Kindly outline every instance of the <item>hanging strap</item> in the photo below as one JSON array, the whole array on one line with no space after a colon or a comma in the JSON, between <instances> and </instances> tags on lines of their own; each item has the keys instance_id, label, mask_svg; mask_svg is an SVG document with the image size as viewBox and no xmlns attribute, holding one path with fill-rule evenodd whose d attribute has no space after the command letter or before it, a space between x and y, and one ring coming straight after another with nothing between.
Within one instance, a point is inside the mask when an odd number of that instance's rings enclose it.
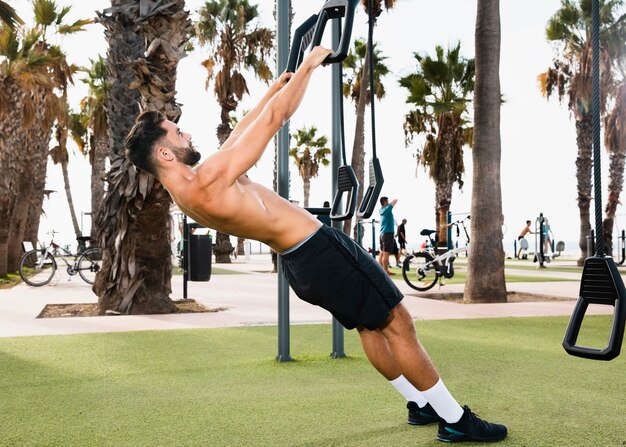
<instances>
[{"instance_id":1,"label":"hanging strap","mask_svg":"<svg viewBox=\"0 0 626 447\"><path fill-rule=\"evenodd\" d=\"M596 251L595 256L585 259L581 282L579 297L567 328L562 345L568 354L575 356L598 360L611 360L619 355L623 339L626 322L626 288L613 258L604 256L604 246L602 222L600 131L600 73L599 64L600 48L599 35L600 25L599 0L592 0L592 104L593 140L594 194L596 237ZM614 305L614 312L612 326L608 344L604 349L599 349L576 345L577 340L584 317L589 304Z\"/></svg>"},{"instance_id":2,"label":"hanging strap","mask_svg":"<svg viewBox=\"0 0 626 447\"><path fill-rule=\"evenodd\" d=\"M331 209L330 216L331 220L336 221L342 221L351 219L354 215L356 209L359 184L353 169L347 162L345 136L345 130L342 84L343 76L342 64L340 62L338 68L340 82L338 87L339 103L340 129L340 136L341 152L343 165L338 168L337 175L337 189ZM343 206L345 201L345 207Z\"/></svg>"},{"instance_id":3,"label":"hanging strap","mask_svg":"<svg viewBox=\"0 0 626 447\"><path fill-rule=\"evenodd\" d=\"M369 80L371 119L372 151L372 158L369 164L369 184L364 194L357 213L357 217L361 219L366 219L371 216L377 204L378 199L384 183L384 178L380 164L376 151L375 114L375 90L374 67L373 33L374 25L373 9L372 0L368 0L368 34L367 51L369 55Z\"/></svg>"}]
</instances>

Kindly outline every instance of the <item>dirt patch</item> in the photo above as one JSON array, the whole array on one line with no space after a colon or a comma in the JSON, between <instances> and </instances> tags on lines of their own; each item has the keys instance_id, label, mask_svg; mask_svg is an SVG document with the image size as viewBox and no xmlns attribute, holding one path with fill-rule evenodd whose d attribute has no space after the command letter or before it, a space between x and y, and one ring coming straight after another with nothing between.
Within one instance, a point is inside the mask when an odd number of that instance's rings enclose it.
<instances>
[{"instance_id":1,"label":"dirt patch","mask_svg":"<svg viewBox=\"0 0 626 447\"><path fill-rule=\"evenodd\" d=\"M75 303L73 304L50 304L46 305L37 318L54 318L77 317L94 317L98 315L97 303ZM214 308L209 308L199 303L192 299L180 300L173 301L177 309L176 313L196 313L219 312L228 309L224 307Z\"/></svg>"},{"instance_id":2,"label":"dirt patch","mask_svg":"<svg viewBox=\"0 0 626 447\"><path fill-rule=\"evenodd\" d=\"M522 292L507 292L507 303L522 302L534 302L557 301L572 301L576 298L569 298L550 295L537 294ZM459 303L463 303L463 293L460 292L456 293L447 293L417 293L413 296L421 298L448 301Z\"/></svg>"}]
</instances>

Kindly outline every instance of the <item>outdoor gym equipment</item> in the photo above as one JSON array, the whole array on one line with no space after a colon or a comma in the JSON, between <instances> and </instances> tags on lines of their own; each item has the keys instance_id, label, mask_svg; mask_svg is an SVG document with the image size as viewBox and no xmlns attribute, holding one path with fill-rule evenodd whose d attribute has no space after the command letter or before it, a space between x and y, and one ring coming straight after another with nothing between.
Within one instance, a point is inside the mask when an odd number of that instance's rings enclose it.
<instances>
[{"instance_id":1,"label":"outdoor gym equipment","mask_svg":"<svg viewBox=\"0 0 626 447\"><path fill-rule=\"evenodd\" d=\"M341 17L345 14L348 18L344 23L344 29L342 33L340 20L333 20L332 33L332 46L338 48L338 52L343 54L342 59L346 57L353 21L354 13L358 0L338 2L334 1L326 3L320 13L311 17L297 29L293 39L291 51L289 51L289 4L287 0L277 0L277 59L279 72L288 68L294 72L303 60L304 51L311 45L307 43L316 30L312 30L313 22L317 23L320 14L325 14L323 20L324 26L331 16ZM282 272L278 277L278 352L276 359L281 362L291 360L290 354L289 317L289 286ZM279 195L285 199L289 198L288 157L289 135L288 123L278 132L278 174L277 183ZM340 63L332 66L332 119L333 149L339 146L339 138L343 139L343 126L338 112L342 101ZM336 358L345 357L343 337L343 326L333 317L332 326L332 348L331 357ZM339 164L337 151L333 150L332 158L334 167ZM333 189L338 190L338 180L333 177ZM278 261L279 272L281 270L281 257ZM342 52L341 37L343 36L344 48ZM332 4L335 9L328 9Z\"/></svg>"},{"instance_id":2,"label":"outdoor gym equipment","mask_svg":"<svg viewBox=\"0 0 626 447\"><path fill-rule=\"evenodd\" d=\"M348 54L355 10L359 0L328 0L320 11L313 36L312 47L320 44L328 21L344 19L338 50L326 58L324 63L338 63L339 78L342 79L342 62ZM347 162L345 147L345 132L344 121L343 98L339 102L341 152L342 158L342 163L337 172L337 190L331 208L330 219L336 221L350 220L354 215L356 209L359 184L353 169ZM341 84L336 87L341 95L342 89ZM344 198L347 205L343 208Z\"/></svg>"},{"instance_id":3,"label":"outdoor gym equipment","mask_svg":"<svg viewBox=\"0 0 626 447\"><path fill-rule=\"evenodd\" d=\"M600 103L599 64L599 0L592 0L592 103L593 139L594 195L596 238L596 252L595 256L587 258L584 264L579 297L567 328L563 342L563 347L570 355L597 360L611 360L619 355L624 334L624 328L626 320L626 289L613 258L604 255L604 247L602 223L601 178L600 123L599 107ZM580 346L576 345L577 338L587 309L589 304L614 305L614 315L608 345L602 349Z\"/></svg>"},{"instance_id":4,"label":"outdoor gym equipment","mask_svg":"<svg viewBox=\"0 0 626 447\"><path fill-rule=\"evenodd\" d=\"M352 167L348 165L345 150L345 133L343 121L343 101L339 103L341 122L341 144L342 166L338 167L337 179L338 187L331 208L330 216L333 221L341 221L351 219L357 210L357 218L366 219L370 217L377 203L384 181L381 167L376 152L375 115L374 96L370 94L372 130L372 147L373 155L369 165L369 185L365 192L362 200L357 209L356 205L359 185ZM310 45L315 46L320 44L328 21L345 19L338 48L335 52L327 57L324 63L339 63L343 61L348 53L355 12L358 0L328 0L318 14L312 15L301 25L295 31L287 65L287 71L295 71L303 60L304 53ZM372 5L370 0L369 9L368 34L368 51L373 56L373 30L374 22L372 14ZM374 62L372 56L369 59L369 77L370 91L374 92ZM344 200L347 205L343 208Z\"/></svg>"},{"instance_id":5,"label":"outdoor gym equipment","mask_svg":"<svg viewBox=\"0 0 626 447\"><path fill-rule=\"evenodd\" d=\"M376 150L375 117L374 57L373 44L373 32L374 24L372 0L368 1L368 40L367 45L369 56L369 75L370 97L372 144L372 158L369 165L369 185L365 192L362 200L357 212L358 219L368 219L372 214L383 186L384 180L380 163L377 157Z\"/></svg>"},{"instance_id":6,"label":"outdoor gym equipment","mask_svg":"<svg viewBox=\"0 0 626 447\"><path fill-rule=\"evenodd\" d=\"M550 263L550 258L546 256L544 251L545 239L545 223L546 219L542 213L540 213L539 217L536 218L535 223L535 256L532 262L539 262L539 265L542 269L544 266L544 262Z\"/></svg>"}]
</instances>

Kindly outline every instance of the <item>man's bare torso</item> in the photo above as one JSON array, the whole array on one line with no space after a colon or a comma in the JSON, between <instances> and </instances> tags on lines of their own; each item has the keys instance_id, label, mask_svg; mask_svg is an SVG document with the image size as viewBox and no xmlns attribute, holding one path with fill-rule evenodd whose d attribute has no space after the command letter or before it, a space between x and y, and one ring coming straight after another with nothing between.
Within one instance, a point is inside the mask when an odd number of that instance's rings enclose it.
<instances>
[{"instance_id":1,"label":"man's bare torso","mask_svg":"<svg viewBox=\"0 0 626 447\"><path fill-rule=\"evenodd\" d=\"M215 230L235 236L257 240L265 243L278 252L282 252L292 247L315 231L322 224L305 210L291 203L267 188L243 176L230 185L222 179L215 179L208 183L199 176L165 186L182 211L197 222Z\"/></svg>"}]
</instances>

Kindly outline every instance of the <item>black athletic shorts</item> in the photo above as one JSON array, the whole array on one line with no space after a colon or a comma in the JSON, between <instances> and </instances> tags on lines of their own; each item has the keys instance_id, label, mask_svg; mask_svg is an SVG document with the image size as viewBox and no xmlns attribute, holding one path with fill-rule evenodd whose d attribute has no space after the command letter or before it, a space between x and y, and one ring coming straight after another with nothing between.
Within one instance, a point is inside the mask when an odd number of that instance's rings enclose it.
<instances>
[{"instance_id":1,"label":"black athletic shorts","mask_svg":"<svg viewBox=\"0 0 626 447\"><path fill-rule=\"evenodd\" d=\"M381 327L388 317L391 311L403 298L402 294L375 259L360 246L342 232L327 226L322 226L307 240L300 246L281 255L283 271L290 285L299 298L328 310L348 330L362 325L371 330Z\"/></svg>"},{"instance_id":2,"label":"black athletic shorts","mask_svg":"<svg viewBox=\"0 0 626 447\"><path fill-rule=\"evenodd\" d=\"M393 253L395 242L394 233L383 233L380 235L380 239L381 251L383 251L389 253Z\"/></svg>"}]
</instances>

